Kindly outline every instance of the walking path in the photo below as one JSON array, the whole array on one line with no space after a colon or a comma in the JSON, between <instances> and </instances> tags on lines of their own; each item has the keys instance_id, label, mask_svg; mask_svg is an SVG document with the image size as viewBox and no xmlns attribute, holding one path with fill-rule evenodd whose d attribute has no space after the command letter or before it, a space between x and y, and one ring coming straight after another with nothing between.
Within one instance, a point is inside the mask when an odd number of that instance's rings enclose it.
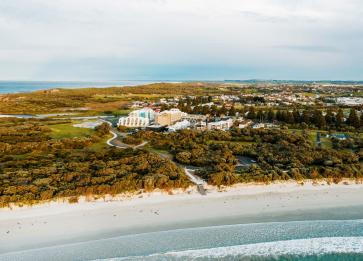
<instances>
[{"instance_id":1,"label":"walking path","mask_svg":"<svg viewBox=\"0 0 363 261\"><path fill-rule=\"evenodd\" d=\"M118 139L119 135L115 132L112 130L109 132L114 136L108 140L106 141L107 145L114 147L125 149L131 146L128 145L123 143L119 140Z\"/></svg>"},{"instance_id":2,"label":"walking path","mask_svg":"<svg viewBox=\"0 0 363 261\"><path fill-rule=\"evenodd\" d=\"M191 170L185 167L184 166L184 171L187 176L188 176L191 181L197 185L198 192L202 195L206 195L206 191L204 187L204 185L207 183L204 180L197 176L193 174L194 170Z\"/></svg>"}]
</instances>

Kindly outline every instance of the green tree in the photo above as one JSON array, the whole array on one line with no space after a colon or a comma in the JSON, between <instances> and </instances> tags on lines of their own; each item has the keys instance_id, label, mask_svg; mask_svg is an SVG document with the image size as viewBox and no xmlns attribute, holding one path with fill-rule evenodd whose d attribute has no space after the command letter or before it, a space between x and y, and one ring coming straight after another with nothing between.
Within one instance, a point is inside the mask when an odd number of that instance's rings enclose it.
<instances>
[{"instance_id":1,"label":"green tree","mask_svg":"<svg viewBox=\"0 0 363 261\"><path fill-rule=\"evenodd\" d=\"M315 124L319 129L324 128L326 124L325 119L322 114L322 111L320 110L315 110L314 113L313 119Z\"/></svg>"},{"instance_id":2,"label":"green tree","mask_svg":"<svg viewBox=\"0 0 363 261\"><path fill-rule=\"evenodd\" d=\"M344 117L343 110L341 109L339 109L337 114L336 117L336 124L338 128L342 127L342 126L344 123Z\"/></svg>"},{"instance_id":3,"label":"green tree","mask_svg":"<svg viewBox=\"0 0 363 261\"><path fill-rule=\"evenodd\" d=\"M307 124L310 124L311 122L310 118L310 114L308 110L304 110L303 112L302 121Z\"/></svg>"},{"instance_id":4,"label":"green tree","mask_svg":"<svg viewBox=\"0 0 363 261\"><path fill-rule=\"evenodd\" d=\"M273 108L270 108L267 114L267 118L270 122L275 120L276 118L276 116L273 110L271 109Z\"/></svg>"},{"instance_id":5,"label":"green tree","mask_svg":"<svg viewBox=\"0 0 363 261\"><path fill-rule=\"evenodd\" d=\"M254 119L256 118L256 114L255 107L253 106L251 106L248 113L247 118L250 119Z\"/></svg>"},{"instance_id":6,"label":"green tree","mask_svg":"<svg viewBox=\"0 0 363 261\"><path fill-rule=\"evenodd\" d=\"M293 112L294 122L296 123L300 123L301 121L301 117L300 112L296 109L294 109Z\"/></svg>"},{"instance_id":7,"label":"green tree","mask_svg":"<svg viewBox=\"0 0 363 261\"><path fill-rule=\"evenodd\" d=\"M235 116L236 115L236 111L234 107L235 106L232 106L229 111L229 116Z\"/></svg>"},{"instance_id":8,"label":"green tree","mask_svg":"<svg viewBox=\"0 0 363 261\"><path fill-rule=\"evenodd\" d=\"M325 116L325 120L328 125L329 125L333 124L334 114L333 116L332 110L329 109L326 114Z\"/></svg>"},{"instance_id":9,"label":"green tree","mask_svg":"<svg viewBox=\"0 0 363 261\"><path fill-rule=\"evenodd\" d=\"M103 124L97 126L95 129L97 133L101 136L103 136L109 133L111 129L111 128L110 124L109 124L105 122L101 123Z\"/></svg>"},{"instance_id":10,"label":"green tree","mask_svg":"<svg viewBox=\"0 0 363 261\"><path fill-rule=\"evenodd\" d=\"M360 124L360 122L359 118L357 114L357 112L353 107L350 111L350 113L348 119L348 124L355 127L355 128L359 128Z\"/></svg>"},{"instance_id":11,"label":"green tree","mask_svg":"<svg viewBox=\"0 0 363 261\"><path fill-rule=\"evenodd\" d=\"M287 112L286 117L287 117L286 120L287 123L291 124L295 123L295 121L294 116L292 112Z\"/></svg>"}]
</instances>

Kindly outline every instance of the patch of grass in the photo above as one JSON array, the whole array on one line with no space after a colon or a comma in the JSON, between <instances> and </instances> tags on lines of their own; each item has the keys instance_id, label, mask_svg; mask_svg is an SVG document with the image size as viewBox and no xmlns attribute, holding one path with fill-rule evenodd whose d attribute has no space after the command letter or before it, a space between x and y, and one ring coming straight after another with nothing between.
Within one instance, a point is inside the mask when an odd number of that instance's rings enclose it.
<instances>
[{"instance_id":1,"label":"patch of grass","mask_svg":"<svg viewBox=\"0 0 363 261\"><path fill-rule=\"evenodd\" d=\"M50 134L51 138L56 139L69 138L82 137L91 136L94 132L94 130L85 128L81 128L75 127L71 124L55 124L57 125L53 125L49 126L52 132Z\"/></svg>"},{"instance_id":2,"label":"patch of grass","mask_svg":"<svg viewBox=\"0 0 363 261\"><path fill-rule=\"evenodd\" d=\"M129 109L123 109L125 110L119 109L121 110L116 110L112 111L112 115L117 116L126 116L133 110Z\"/></svg>"},{"instance_id":3,"label":"patch of grass","mask_svg":"<svg viewBox=\"0 0 363 261\"><path fill-rule=\"evenodd\" d=\"M330 139L328 138L322 137L327 134L327 131L315 130L306 130L304 131L308 133L309 140L313 143L312 144L316 145L317 137L317 132L320 132L322 136L321 138L321 144L322 148L327 149L332 149L332 143ZM289 129L289 131L290 133L295 132L301 134L302 132L302 130L298 129Z\"/></svg>"},{"instance_id":4,"label":"patch of grass","mask_svg":"<svg viewBox=\"0 0 363 261\"><path fill-rule=\"evenodd\" d=\"M27 154L13 155L11 155L12 158L16 160L21 160L27 158L27 157L29 154L28 152Z\"/></svg>"},{"instance_id":5,"label":"patch of grass","mask_svg":"<svg viewBox=\"0 0 363 261\"><path fill-rule=\"evenodd\" d=\"M97 150L105 149L106 148L110 146L106 144L106 141L112 137L112 135L110 134L108 135L107 135L100 140L100 141L93 144L89 147L90 149Z\"/></svg>"}]
</instances>

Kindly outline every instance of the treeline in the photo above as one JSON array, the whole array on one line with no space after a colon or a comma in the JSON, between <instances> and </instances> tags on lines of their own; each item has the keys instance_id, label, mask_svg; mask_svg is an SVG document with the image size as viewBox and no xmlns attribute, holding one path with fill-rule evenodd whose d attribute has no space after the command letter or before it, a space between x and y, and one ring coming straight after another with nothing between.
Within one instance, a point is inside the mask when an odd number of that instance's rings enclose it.
<instances>
[{"instance_id":1,"label":"treeline","mask_svg":"<svg viewBox=\"0 0 363 261\"><path fill-rule=\"evenodd\" d=\"M342 109L333 110L329 109L325 110L313 109L296 110L298 109L288 110L275 110L271 109L267 110L256 109L252 106L247 112L247 118L257 120L277 121L286 123L291 124L304 124L307 126L312 126L316 127L320 129L341 129L347 127L358 129L363 128L363 110L360 114L360 116L355 108L351 108L348 117L345 117L344 113Z\"/></svg>"},{"instance_id":2,"label":"treeline","mask_svg":"<svg viewBox=\"0 0 363 261\"><path fill-rule=\"evenodd\" d=\"M232 105L227 107L225 103L209 105L200 105L211 101L211 96L207 97L198 97L194 99L187 99L186 102L184 100L180 102L177 107L182 111L190 114L194 114L214 116L245 116L246 118L258 121L277 122L294 125L300 125L296 127L309 127L321 129L346 130L363 129L363 109L359 112L354 108L350 109L349 115L345 116L343 109L339 108L333 109L319 109L315 108L309 109L298 109L294 108L288 109L271 108L267 109L254 106L247 106L237 109ZM172 106L163 105L161 109L164 110L172 108Z\"/></svg>"}]
</instances>

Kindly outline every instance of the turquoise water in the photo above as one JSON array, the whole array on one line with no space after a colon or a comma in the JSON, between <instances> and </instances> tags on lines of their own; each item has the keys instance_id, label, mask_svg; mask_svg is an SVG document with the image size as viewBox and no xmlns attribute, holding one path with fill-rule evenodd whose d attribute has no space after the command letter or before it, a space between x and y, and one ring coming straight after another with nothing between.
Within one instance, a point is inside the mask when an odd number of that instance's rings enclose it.
<instances>
[{"instance_id":1,"label":"turquoise water","mask_svg":"<svg viewBox=\"0 0 363 261\"><path fill-rule=\"evenodd\" d=\"M297 221L231 225L204 227L129 235L105 239L60 246L11 253L0 255L0 260L96 260L109 261L132 260L363 260L363 220L338 220L331 221Z\"/></svg>"},{"instance_id":2,"label":"turquoise water","mask_svg":"<svg viewBox=\"0 0 363 261\"><path fill-rule=\"evenodd\" d=\"M96 87L100 87L123 86L133 86L157 82L159 81L149 81L127 80L121 81L0 81L0 93L10 93L29 92L38 90L42 90L56 88L75 88Z\"/></svg>"}]
</instances>

